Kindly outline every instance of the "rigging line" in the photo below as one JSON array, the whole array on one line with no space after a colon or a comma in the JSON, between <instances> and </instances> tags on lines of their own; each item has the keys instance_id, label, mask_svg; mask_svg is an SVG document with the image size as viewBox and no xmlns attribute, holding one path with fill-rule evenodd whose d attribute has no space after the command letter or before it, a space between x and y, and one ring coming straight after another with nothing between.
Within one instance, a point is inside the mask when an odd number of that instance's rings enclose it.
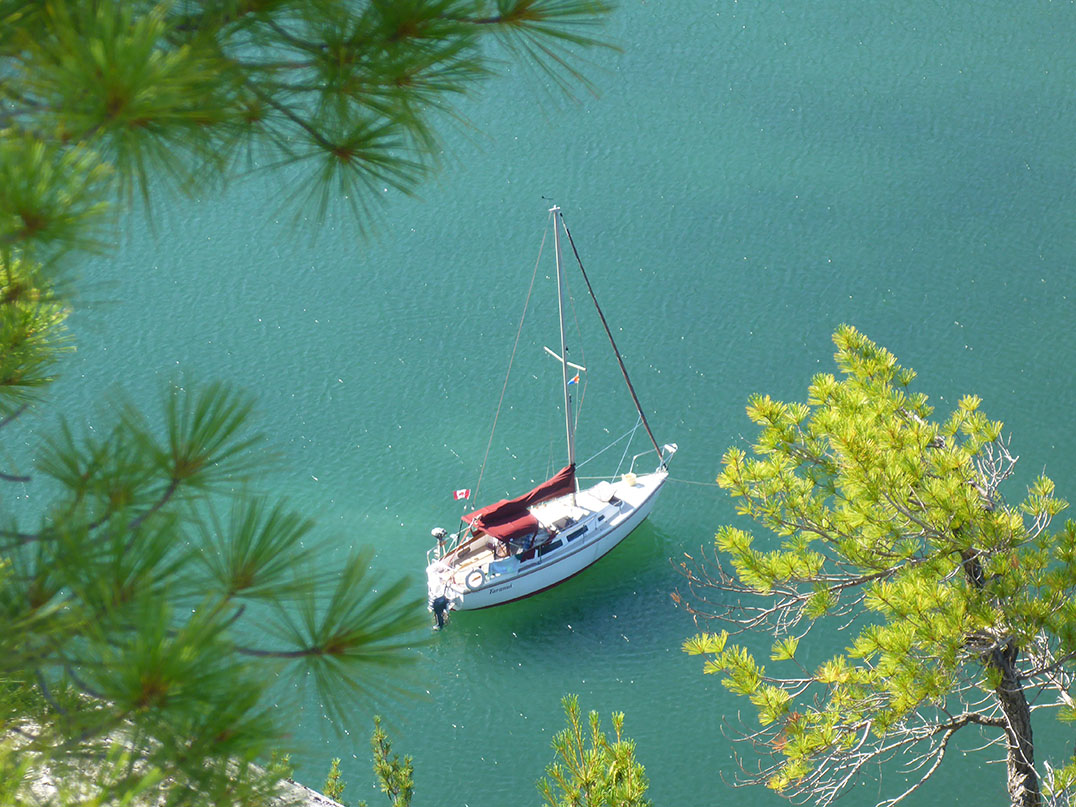
<instances>
[{"instance_id":1,"label":"rigging line","mask_svg":"<svg viewBox=\"0 0 1076 807\"><path fill-rule=\"evenodd\" d=\"M621 459L618 464L616 473L619 475L621 469L631 447L632 441L634 439L634 435L638 428L641 422L641 418L636 420L636 422L626 443L625 444Z\"/></svg>"},{"instance_id":2,"label":"rigging line","mask_svg":"<svg viewBox=\"0 0 1076 807\"><path fill-rule=\"evenodd\" d=\"M638 411L642 423L656 450L660 461L664 466L664 458L661 450L651 430L628 374L620 353L616 345L604 315L599 305L572 237L562 215L560 215L561 221L591 298L594 303L604 328L612 346L629 391Z\"/></svg>"},{"instance_id":3,"label":"rigging line","mask_svg":"<svg viewBox=\"0 0 1076 807\"><path fill-rule=\"evenodd\" d=\"M571 292L570 279L565 275L565 284L568 294L568 301L575 327L579 351L579 361L585 367L587 366L581 328L579 323L578 312L574 304L574 297ZM583 369L582 374L582 383L577 385L579 389L578 400L575 406L573 428L577 430L589 378Z\"/></svg>"},{"instance_id":4,"label":"rigging line","mask_svg":"<svg viewBox=\"0 0 1076 807\"><path fill-rule=\"evenodd\" d=\"M508 385L509 379L529 304L532 294L549 228L547 218L547 225L543 229L543 235L524 305L510 357L503 386L500 395L491 431L475 488L475 499L477 502L484 472L488 459L501 409Z\"/></svg>"},{"instance_id":5,"label":"rigging line","mask_svg":"<svg viewBox=\"0 0 1076 807\"><path fill-rule=\"evenodd\" d=\"M606 451L614 446L627 437L631 437L637 429L639 425L639 420L633 427L625 432L603 448L583 462L577 464L577 469L582 467L596 458Z\"/></svg>"}]
</instances>

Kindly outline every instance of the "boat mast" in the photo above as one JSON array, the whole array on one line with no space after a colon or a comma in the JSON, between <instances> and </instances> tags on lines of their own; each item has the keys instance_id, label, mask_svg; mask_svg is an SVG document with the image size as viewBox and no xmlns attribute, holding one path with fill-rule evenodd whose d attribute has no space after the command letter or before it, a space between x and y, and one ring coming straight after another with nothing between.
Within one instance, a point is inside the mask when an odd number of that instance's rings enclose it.
<instances>
[{"instance_id":1,"label":"boat mast","mask_svg":"<svg viewBox=\"0 0 1076 807\"><path fill-rule=\"evenodd\" d=\"M559 322L560 327L562 378L568 458L568 465L574 465L575 461L574 438L572 423L572 415L568 385L568 366L566 351L566 338L564 304L564 287L559 230L560 226L559 216L560 208L554 205L550 210L553 218L555 255L556 259Z\"/></svg>"}]
</instances>

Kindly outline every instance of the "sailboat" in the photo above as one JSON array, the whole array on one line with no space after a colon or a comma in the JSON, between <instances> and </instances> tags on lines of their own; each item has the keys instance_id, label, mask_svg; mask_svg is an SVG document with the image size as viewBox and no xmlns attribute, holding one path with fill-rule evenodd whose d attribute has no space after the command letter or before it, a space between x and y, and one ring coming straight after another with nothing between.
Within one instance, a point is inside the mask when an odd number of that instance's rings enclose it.
<instances>
[{"instance_id":1,"label":"sailboat","mask_svg":"<svg viewBox=\"0 0 1076 807\"><path fill-rule=\"evenodd\" d=\"M463 527L453 534L440 527L431 532L437 544L427 552L428 607L435 617L435 628L443 627L449 611L480 609L505 604L542 592L576 575L613 549L648 517L668 477L668 462L677 449L675 442L659 446L650 429L600 308L598 312L620 365L626 384L654 448L633 456L628 471L613 479L604 479L582 489L576 476L575 446L570 387L579 377L569 372L585 369L568 361L565 332L565 281L561 250L561 228L576 251L558 207L550 208L553 229L561 348L559 354L546 348L561 364L567 450L567 463L556 474L522 495L492 503L462 516ZM657 453L657 466L652 472L635 471L636 460ZM581 262L575 255L594 304L598 304Z\"/></svg>"}]
</instances>

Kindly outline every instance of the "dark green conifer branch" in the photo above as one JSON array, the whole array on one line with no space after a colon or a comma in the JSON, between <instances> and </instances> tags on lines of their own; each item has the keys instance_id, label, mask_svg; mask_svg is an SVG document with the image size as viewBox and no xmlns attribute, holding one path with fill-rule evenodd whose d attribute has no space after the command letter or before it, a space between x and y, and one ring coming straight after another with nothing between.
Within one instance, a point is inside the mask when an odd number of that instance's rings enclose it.
<instances>
[{"instance_id":1,"label":"dark green conifer branch","mask_svg":"<svg viewBox=\"0 0 1076 807\"><path fill-rule=\"evenodd\" d=\"M399 671L414 661L412 631L424 625L423 610L404 582L380 580L366 554L355 553L336 568L322 561L308 520L250 491L266 466L259 434L250 427L252 400L224 384L183 381L166 393L162 416L155 421L119 398L111 402L111 418L86 431L72 413L41 441L28 467L0 470L0 485L33 491L33 507L18 512L6 496L0 528L0 801L14 803L43 771L72 786L55 794L55 804L108 794L119 800L141 798L164 805L263 804L282 773L253 765L281 745L289 728L268 705L281 699L268 683L288 674L313 681L330 714L346 720L360 707L408 688ZM141 0L0 0L0 350L0 421L6 438L27 440L31 409L40 403L70 342L65 323L77 299L68 273L81 257L109 250L121 215L137 200L147 207L161 192L209 192L253 170L276 171L288 203L324 214L342 203L362 226L387 188L411 194L438 164L441 126L464 117L459 104L499 67L490 43L505 32L551 43L530 53L572 72L579 49L597 42L578 33L609 10L605 4L578 0L491 3L487 0L371 0L349 4L314 0L182 0L158 3Z\"/></svg>"},{"instance_id":2,"label":"dark green conifer branch","mask_svg":"<svg viewBox=\"0 0 1076 807\"><path fill-rule=\"evenodd\" d=\"M326 164L336 166L328 178L339 186L329 196L363 214L385 185L409 193L436 165L439 155L438 120L460 118L459 101L497 70L488 40L494 36L514 55L536 65L564 91L590 86L580 66L582 51L607 44L586 30L595 27L612 6L590 0L398 0L360 3L167 3L15 4L7 14L14 26L0 47L17 79L4 85L7 102L0 111L8 129L60 147L88 144L116 169L122 199L137 187L145 203L150 202L149 177L157 184L166 176L179 188L194 192L235 175L241 164L265 167L287 162L311 166L303 171L312 183L326 183Z\"/></svg>"}]
</instances>

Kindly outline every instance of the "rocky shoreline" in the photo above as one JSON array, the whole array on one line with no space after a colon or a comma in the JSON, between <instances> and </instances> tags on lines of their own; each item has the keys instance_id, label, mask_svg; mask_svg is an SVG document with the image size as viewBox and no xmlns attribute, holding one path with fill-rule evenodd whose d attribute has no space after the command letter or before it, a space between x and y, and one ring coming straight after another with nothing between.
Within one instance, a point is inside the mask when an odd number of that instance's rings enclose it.
<instances>
[{"instance_id":1,"label":"rocky shoreline","mask_svg":"<svg viewBox=\"0 0 1076 807\"><path fill-rule=\"evenodd\" d=\"M279 807L292 807L292 805L301 805L305 807L344 807L340 803L302 784L291 779L286 779L281 782L281 794L278 803Z\"/></svg>"}]
</instances>

